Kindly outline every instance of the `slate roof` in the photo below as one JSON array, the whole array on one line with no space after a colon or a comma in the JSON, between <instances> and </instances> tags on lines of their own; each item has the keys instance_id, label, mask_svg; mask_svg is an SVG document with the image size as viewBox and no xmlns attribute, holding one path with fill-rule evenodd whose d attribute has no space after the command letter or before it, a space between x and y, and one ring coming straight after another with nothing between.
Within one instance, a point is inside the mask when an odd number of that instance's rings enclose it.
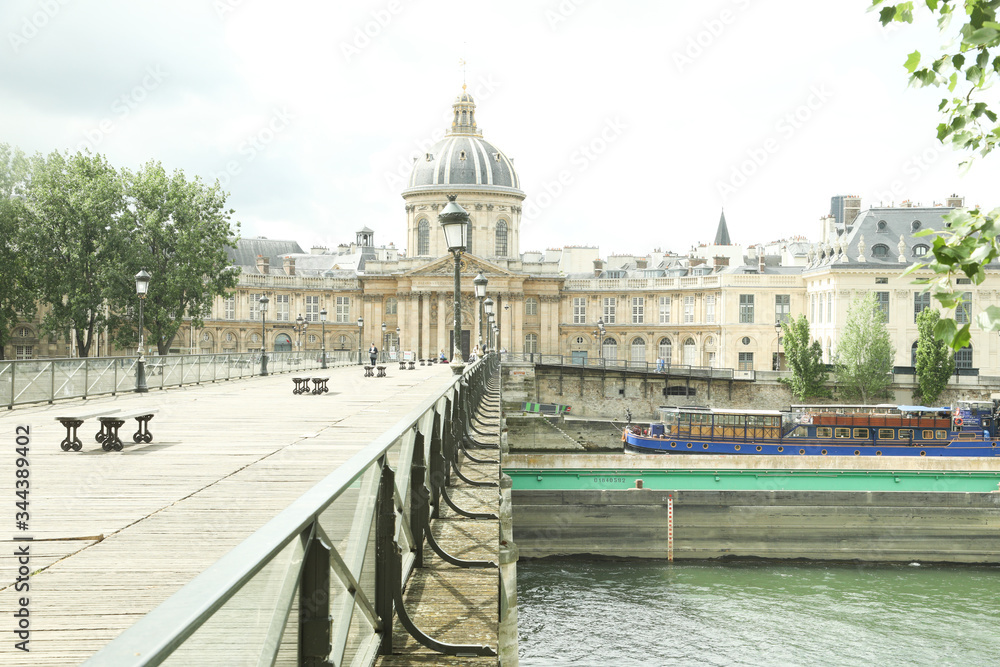
<instances>
[{"instance_id":1,"label":"slate roof","mask_svg":"<svg viewBox=\"0 0 1000 667\"><path fill-rule=\"evenodd\" d=\"M731 245L730 235L729 234L727 225L723 211L721 214L714 243L716 245Z\"/></svg>"},{"instance_id":2,"label":"slate roof","mask_svg":"<svg viewBox=\"0 0 1000 667\"><path fill-rule=\"evenodd\" d=\"M256 270L257 256L264 256L269 258L269 264L272 269L282 267L282 256L292 254L304 252L297 242L289 240L281 240L261 238L239 239L236 247L227 247L226 252L234 266L251 267Z\"/></svg>"}]
</instances>

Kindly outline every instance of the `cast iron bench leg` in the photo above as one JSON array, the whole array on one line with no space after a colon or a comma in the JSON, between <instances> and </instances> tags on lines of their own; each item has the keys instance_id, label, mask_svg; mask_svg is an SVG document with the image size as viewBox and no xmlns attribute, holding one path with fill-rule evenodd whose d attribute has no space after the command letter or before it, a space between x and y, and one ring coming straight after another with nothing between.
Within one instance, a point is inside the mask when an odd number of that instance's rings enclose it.
<instances>
[{"instance_id":1,"label":"cast iron bench leg","mask_svg":"<svg viewBox=\"0 0 1000 667\"><path fill-rule=\"evenodd\" d=\"M142 442L149 443L152 439L152 435L148 428L148 423L154 415L150 414L136 417L138 425L138 430L133 435L133 442L138 443Z\"/></svg>"},{"instance_id":2,"label":"cast iron bench leg","mask_svg":"<svg viewBox=\"0 0 1000 667\"><path fill-rule=\"evenodd\" d=\"M60 446L63 451L80 451L82 448L82 443L77 436L77 429L84 423L83 420L76 420L71 419L60 421L66 427L67 431L66 438L62 441Z\"/></svg>"},{"instance_id":3,"label":"cast iron bench leg","mask_svg":"<svg viewBox=\"0 0 1000 667\"><path fill-rule=\"evenodd\" d=\"M123 419L112 418L110 419L103 419L102 423L107 425L109 433L101 447L106 451L123 451L123 444L118 434L119 428L125 423Z\"/></svg>"}]
</instances>

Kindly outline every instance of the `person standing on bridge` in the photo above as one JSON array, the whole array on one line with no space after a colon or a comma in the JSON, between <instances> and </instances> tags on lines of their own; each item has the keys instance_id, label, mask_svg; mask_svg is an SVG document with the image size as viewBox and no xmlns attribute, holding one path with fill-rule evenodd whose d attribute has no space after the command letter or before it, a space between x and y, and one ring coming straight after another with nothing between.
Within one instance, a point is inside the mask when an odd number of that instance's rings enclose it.
<instances>
[{"instance_id":1,"label":"person standing on bridge","mask_svg":"<svg viewBox=\"0 0 1000 667\"><path fill-rule=\"evenodd\" d=\"M378 350L373 341L372 343L369 352L372 367L376 365Z\"/></svg>"}]
</instances>

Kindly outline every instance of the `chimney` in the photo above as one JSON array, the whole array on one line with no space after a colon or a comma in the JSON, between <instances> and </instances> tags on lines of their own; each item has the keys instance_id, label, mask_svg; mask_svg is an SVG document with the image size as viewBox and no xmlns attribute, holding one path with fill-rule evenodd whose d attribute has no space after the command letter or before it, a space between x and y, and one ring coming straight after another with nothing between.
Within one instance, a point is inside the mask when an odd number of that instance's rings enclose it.
<instances>
[{"instance_id":1,"label":"chimney","mask_svg":"<svg viewBox=\"0 0 1000 667\"><path fill-rule=\"evenodd\" d=\"M715 267L726 267L730 265L730 258L727 256L716 256L713 258Z\"/></svg>"},{"instance_id":2,"label":"chimney","mask_svg":"<svg viewBox=\"0 0 1000 667\"><path fill-rule=\"evenodd\" d=\"M295 259L292 257L287 257L287 256L283 258L283 267L286 275L291 276L295 276Z\"/></svg>"},{"instance_id":3,"label":"chimney","mask_svg":"<svg viewBox=\"0 0 1000 667\"><path fill-rule=\"evenodd\" d=\"M594 278L599 277L603 271L604 265L604 261L596 258L593 262L594 266Z\"/></svg>"},{"instance_id":4,"label":"chimney","mask_svg":"<svg viewBox=\"0 0 1000 667\"><path fill-rule=\"evenodd\" d=\"M646 269L648 265L648 258L636 259L636 270L642 269Z\"/></svg>"},{"instance_id":5,"label":"chimney","mask_svg":"<svg viewBox=\"0 0 1000 667\"><path fill-rule=\"evenodd\" d=\"M321 255L326 253L328 249L324 246L318 245L313 245L310 250L310 254L317 255Z\"/></svg>"},{"instance_id":6,"label":"chimney","mask_svg":"<svg viewBox=\"0 0 1000 667\"><path fill-rule=\"evenodd\" d=\"M265 256L258 255L256 260L256 264L257 268L260 273L265 275L269 274L269 258Z\"/></svg>"},{"instance_id":7,"label":"chimney","mask_svg":"<svg viewBox=\"0 0 1000 667\"><path fill-rule=\"evenodd\" d=\"M959 208L964 206L964 197L959 196L955 194L953 194L946 199L946 206L954 208Z\"/></svg>"},{"instance_id":8,"label":"chimney","mask_svg":"<svg viewBox=\"0 0 1000 667\"><path fill-rule=\"evenodd\" d=\"M693 268L704 264L706 260L700 257L691 257L689 261L689 268Z\"/></svg>"},{"instance_id":9,"label":"chimney","mask_svg":"<svg viewBox=\"0 0 1000 667\"><path fill-rule=\"evenodd\" d=\"M759 273L763 274L766 266L764 250L763 246L759 246L758 251L758 269Z\"/></svg>"}]
</instances>

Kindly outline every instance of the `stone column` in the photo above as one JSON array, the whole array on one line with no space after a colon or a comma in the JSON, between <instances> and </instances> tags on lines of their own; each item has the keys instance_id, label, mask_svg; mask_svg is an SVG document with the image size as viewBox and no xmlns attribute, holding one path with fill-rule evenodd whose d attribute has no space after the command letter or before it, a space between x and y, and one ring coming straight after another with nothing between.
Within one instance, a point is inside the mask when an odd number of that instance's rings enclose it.
<instances>
[{"instance_id":1,"label":"stone column","mask_svg":"<svg viewBox=\"0 0 1000 667\"><path fill-rule=\"evenodd\" d=\"M430 331L430 312L431 294L423 291L420 295L421 320L420 325L420 358L428 358L432 355Z\"/></svg>"},{"instance_id":2,"label":"stone column","mask_svg":"<svg viewBox=\"0 0 1000 667\"><path fill-rule=\"evenodd\" d=\"M448 340L449 320L447 313L446 292L437 292L437 307L438 311L437 324L436 339L432 348L432 354L435 359L441 350L444 350L447 357L450 360L452 356L452 350L448 349Z\"/></svg>"}]
</instances>

